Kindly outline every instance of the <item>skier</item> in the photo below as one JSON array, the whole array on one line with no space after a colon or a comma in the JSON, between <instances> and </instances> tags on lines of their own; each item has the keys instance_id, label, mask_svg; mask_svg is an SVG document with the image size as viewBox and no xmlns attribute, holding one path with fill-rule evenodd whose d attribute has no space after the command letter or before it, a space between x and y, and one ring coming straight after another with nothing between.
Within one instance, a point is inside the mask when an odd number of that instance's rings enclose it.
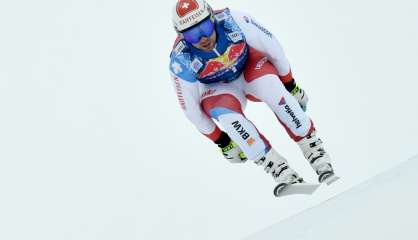
<instances>
[{"instance_id":1,"label":"skier","mask_svg":"<svg viewBox=\"0 0 418 240\"><path fill-rule=\"evenodd\" d=\"M243 112L248 99L252 101L261 101L267 104L274 113L289 135L299 146L304 156L318 175L318 181L322 183L334 175L329 156L325 150L312 121L305 112L308 100L307 94L294 80L289 63L280 44L273 34L248 14L228 9L214 11L205 0L178 0L173 9L173 24L178 35L170 56L170 72L179 102L187 118L196 126L199 131L219 146L225 158L233 163L245 162L247 158L262 166L268 174L272 175L278 186L286 186L304 182L302 178L290 167L286 159L275 150L268 141L246 117ZM276 186L274 194L279 195L280 189Z\"/></svg>"}]
</instances>

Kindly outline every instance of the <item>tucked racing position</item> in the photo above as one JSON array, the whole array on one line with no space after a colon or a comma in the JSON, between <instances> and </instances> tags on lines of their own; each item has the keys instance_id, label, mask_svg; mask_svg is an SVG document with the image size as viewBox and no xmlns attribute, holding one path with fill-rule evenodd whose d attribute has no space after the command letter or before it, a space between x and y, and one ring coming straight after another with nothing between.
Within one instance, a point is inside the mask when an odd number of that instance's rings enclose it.
<instances>
[{"instance_id":1,"label":"tucked racing position","mask_svg":"<svg viewBox=\"0 0 418 240\"><path fill-rule=\"evenodd\" d=\"M280 44L274 35L248 14L230 9L214 11L205 0L178 0L173 9L173 24L178 35L170 56L170 72L180 105L186 116L201 133L218 145L225 158L233 163L241 163L249 159L262 166L279 185L286 185L304 183L303 179L290 167L287 160L276 151L243 112L248 100L267 104L289 135L299 146L304 156L318 175L319 182L325 182L333 176L334 172L328 155L310 117L305 113L308 100L307 94L294 80L289 63ZM275 194L279 195L275 187Z\"/></svg>"}]
</instances>

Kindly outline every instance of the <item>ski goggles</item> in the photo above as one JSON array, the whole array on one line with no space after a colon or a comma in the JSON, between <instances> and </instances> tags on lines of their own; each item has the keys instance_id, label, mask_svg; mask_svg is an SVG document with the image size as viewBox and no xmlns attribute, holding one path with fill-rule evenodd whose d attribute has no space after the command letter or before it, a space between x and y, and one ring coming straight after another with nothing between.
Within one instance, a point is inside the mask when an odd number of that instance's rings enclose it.
<instances>
[{"instance_id":1,"label":"ski goggles","mask_svg":"<svg viewBox=\"0 0 418 240\"><path fill-rule=\"evenodd\" d=\"M192 44L196 44L200 42L201 37L209 37L213 34L215 26L215 25L211 17L208 17L208 18L204 20L195 26L183 32L182 33L183 38L188 42Z\"/></svg>"}]
</instances>

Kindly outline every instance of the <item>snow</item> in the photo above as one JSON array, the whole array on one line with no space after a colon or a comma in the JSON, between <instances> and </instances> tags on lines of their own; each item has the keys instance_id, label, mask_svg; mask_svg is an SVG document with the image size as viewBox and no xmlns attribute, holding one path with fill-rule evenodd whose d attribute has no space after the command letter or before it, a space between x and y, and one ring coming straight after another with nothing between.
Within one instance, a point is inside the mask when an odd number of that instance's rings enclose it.
<instances>
[{"instance_id":1,"label":"snow","mask_svg":"<svg viewBox=\"0 0 418 240\"><path fill-rule=\"evenodd\" d=\"M4 1L0 3L0 239L15 240L138 240L177 239L181 240L240 239L312 207L417 154L418 148L418 100L416 92L418 88L418 2L414 0L356 0L346 1L324 0L273 1L269 0L209 0L215 9L227 7L249 12L279 38L290 61L295 78L309 94L308 112L313 119L342 179L340 183L310 198L300 197L277 199L272 194L273 180L251 161L243 165L233 165L224 160L215 145L199 134L183 115L168 74L168 57L176 34L172 27L170 16L174 0L145 1L135 0L112 1L108 0L30 0ZM314 181L315 176L299 150L273 115L263 104L249 104L246 114L278 150L307 180ZM400 218L410 218L407 213Z\"/></svg>"},{"instance_id":2,"label":"snow","mask_svg":"<svg viewBox=\"0 0 418 240\"><path fill-rule=\"evenodd\" d=\"M418 214L418 189L416 185L418 181L418 156L417 156L386 172L372 178L357 186L297 215L273 225L252 235L244 240L274 240L278 239L295 240L305 240L316 239L329 240L378 239L382 240L401 239L410 239L416 236L418 224L416 218Z\"/></svg>"}]
</instances>

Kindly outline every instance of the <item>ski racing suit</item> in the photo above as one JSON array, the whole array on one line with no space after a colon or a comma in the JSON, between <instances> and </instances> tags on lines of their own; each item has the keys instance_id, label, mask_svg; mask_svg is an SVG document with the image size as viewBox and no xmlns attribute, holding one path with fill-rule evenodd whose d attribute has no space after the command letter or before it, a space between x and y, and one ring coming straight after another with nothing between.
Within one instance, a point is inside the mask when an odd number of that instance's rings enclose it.
<instances>
[{"instance_id":1,"label":"ski racing suit","mask_svg":"<svg viewBox=\"0 0 418 240\"><path fill-rule=\"evenodd\" d=\"M275 36L248 14L228 9L215 11L215 26L217 37L215 48L209 52L197 49L178 36L170 56L170 72L180 105L188 119L194 124L199 131L213 141L217 140L222 133L215 120L219 125L242 150L249 159L255 160L264 156L272 147L268 141L246 117L243 112L247 103L247 99L253 101L261 101L267 104L292 139L297 142L314 131L313 123L299 105L298 101L284 87L285 83L293 80L290 64L285 56L282 48Z\"/></svg>"}]
</instances>

